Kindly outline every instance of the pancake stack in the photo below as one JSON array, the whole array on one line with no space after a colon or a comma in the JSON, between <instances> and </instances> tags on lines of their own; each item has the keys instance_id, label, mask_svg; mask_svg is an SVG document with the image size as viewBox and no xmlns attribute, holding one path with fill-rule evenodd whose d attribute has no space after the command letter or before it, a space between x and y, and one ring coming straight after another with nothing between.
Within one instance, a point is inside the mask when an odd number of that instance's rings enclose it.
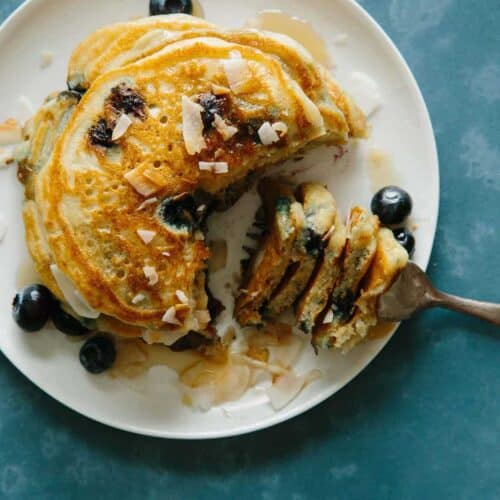
<instances>
[{"instance_id":1,"label":"pancake stack","mask_svg":"<svg viewBox=\"0 0 500 500\"><path fill-rule=\"evenodd\" d=\"M243 326L259 326L275 318L293 305L297 323L304 332L312 335L312 344L316 349L331 347L348 350L366 337L371 329L378 323L377 306L379 297L388 290L408 261L408 253L396 240L391 230L381 227L378 218L357 206L351 209L345 225L339 215L334 199L324 186L313 183L303 184L294 189L281 179L263 179L258 186L262 198L265 217L256 221L256 226L264 230L248 264L245 278L236 301L235 316Z\"/></svg>"},{"instance_id":2,"label":"pancake stack","mask_svg":"<svg viewBox=\"0 0 500 500\"><path fill-rule=\"evenodd\" d=\"M170 345L192 330L213 339L217 302L210 297L207 280L207 261L211 254L205 242L206 217L215 209L227 209L267 167L290 158L299 151L321 144L342 144L367 135L366 119L352 100L302 46L285 36L253 30L227 31L192 16L170 15L107 26L93 33L76 48L69 63L67 91L50 95L27 128L29 153L19 167L19 177L27 189L23 211L28 247L42 280L73 315L95 328L122 335ZM311 195L311 187L304 187L293 202L293 192L280 195L287 218L294 214L293 239L281 219L274 224L283 231L272 244L286 246L294 239L283 266L273 279L277 281L291 263L298 263L288 282L267 306L276 313L291 304L301 283L312 275L317 255L309 251L307 233L323 233L336 215L332 207L318 211L322 201ZM260 315L257 308L248 314Z\"/></svg>"}]
</instances>

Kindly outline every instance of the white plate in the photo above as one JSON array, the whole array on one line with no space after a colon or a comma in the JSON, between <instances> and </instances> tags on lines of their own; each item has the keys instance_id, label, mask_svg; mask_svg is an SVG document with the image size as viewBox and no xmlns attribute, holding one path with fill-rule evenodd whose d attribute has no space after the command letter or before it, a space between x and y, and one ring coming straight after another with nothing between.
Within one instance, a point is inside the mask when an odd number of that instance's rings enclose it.
<instances>
[{"instance_id":1,"label":"white plate","mask_svg":"<svg viewBox=\"0 0 500 500\"><path fill-rule=\"evenodd\" d=\"M16 181L14 168L0 173L0 211L9 223L8 232L0 247L0 264L2 271L2 286L0 292L0 348L22 373L54 398L84 415L111 426L143 434L184 439L221 437L249 432L279 423L305 411L329 397L355 377L380 351L388 339L367 342L346 356L324 351L317 359L308 348L301 357L298 370L314 365L324 371L324 377L311 385L285 409L276 413L262 394L252 391L240 401L203 413L196 413L182 405L175 389L158 388L143 392L104 376L97 377L86 374L76 359L80 343L71 341L53 331L30 334L20 332L11 319L10 304L15 291L17 269L27 260L20 211L23 191ZM370 140L354 149L338 164L333 166L333 150L316 151L304 159L303 165L316 166L304 176L328 183L344 212L350 203L368 204L371 196L367 171L367 154L373 147L388 152L394 164L399 184L410 192L414 200L413 220L418 227L415 261L425 268L430 255L437 222L439 190L438 163L433 133L427 110L416 82L398 51L376 23L356 4L349 0L272 0L234 1L228 10L226 0L202 0L207 18L222 25L236 28L261 9L277 8L309 20L326 40L337 65L336 75L340 81L348 84L352 71L362 71L373 77L380 87L384 106L372 118L373 132ZM102 25L147 13L147 0L32 0L19 9L0 30L0 51L2 91L0 95L0 118L27 116L18 96L27 95L36 107L50 91L64 88L66 64L72 48L90 31ZM249 194L231 213L225 215L223 234L239 239L238 234L251 219L256 199ZM53 51L54 61L50 67L42 69L40 64L41 50ZM347 34L347 41L344 45L335 44L338 34ZM238 261L238 252L230 254L230 262Z\"/></svg>"}]
</instances>

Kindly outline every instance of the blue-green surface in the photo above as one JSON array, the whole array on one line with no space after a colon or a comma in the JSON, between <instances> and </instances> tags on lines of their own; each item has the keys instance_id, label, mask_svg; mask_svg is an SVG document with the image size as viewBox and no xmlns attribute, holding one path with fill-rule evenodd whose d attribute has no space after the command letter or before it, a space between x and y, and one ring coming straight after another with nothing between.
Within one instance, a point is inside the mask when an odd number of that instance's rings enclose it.
<instances>
[{"instance_id":1,"label":"blue-green surface","mask_svg":"<svg viewBox=\"0 0 500 500\"><path fill-rule=\"evenodd\" d=\"M352 383L328 401L300 417L272 429L239 438L205 442L176 442L145 438L106 428L70 411L37 389L0 354L0 498L108 498L175 499L206 498L311 499L500 499L500 346L499 331L491 326L446 312L432 311L405 324L378 358ZM457 293L500 302L500 28L500 0L366 0L361 2L395 41L412 68L428 104L436 133L441 165L442 198L439 228L429 273L438 285ZM0 18L5 18L20 0L0 0Z\"/></svg>"}]
</instances>

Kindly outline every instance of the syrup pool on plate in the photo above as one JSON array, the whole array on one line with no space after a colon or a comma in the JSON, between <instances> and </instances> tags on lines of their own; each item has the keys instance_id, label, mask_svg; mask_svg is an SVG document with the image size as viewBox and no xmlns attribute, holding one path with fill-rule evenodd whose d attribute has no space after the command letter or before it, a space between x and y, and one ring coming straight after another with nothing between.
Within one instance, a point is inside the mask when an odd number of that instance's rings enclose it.
<instances>
[{"instance_id":1,"label":"syrup pool on plate","mask_svg":"<svg viewBox=\"0 0 500 500\"><path fill-rule=\"evenodd\" d=\"M316 60L328 68L332 67L333 63L327 49L326 43L309 22L300 18L291 16L279 10L265 10L260 12L253 18L246 22L245 27L284 34L294 39L305 47Z\"/></svg>"}]
</instances>

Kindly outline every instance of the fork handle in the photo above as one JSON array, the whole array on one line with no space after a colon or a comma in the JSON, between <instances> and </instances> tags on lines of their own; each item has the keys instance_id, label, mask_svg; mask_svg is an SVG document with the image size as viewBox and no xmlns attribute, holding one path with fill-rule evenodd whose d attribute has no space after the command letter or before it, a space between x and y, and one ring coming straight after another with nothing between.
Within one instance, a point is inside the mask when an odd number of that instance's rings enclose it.
<instances>
[{"instance_id":1,"label":"fork handle","mask_svg":"<svg viewBox=\"0 0 500 500\"><path fill-rule=\"evenodd\" d=\"M500 304L467 299L437 291L431 303L431 307L441 307L474 316L500 326Z\"/></svg>"}]
</instances>

